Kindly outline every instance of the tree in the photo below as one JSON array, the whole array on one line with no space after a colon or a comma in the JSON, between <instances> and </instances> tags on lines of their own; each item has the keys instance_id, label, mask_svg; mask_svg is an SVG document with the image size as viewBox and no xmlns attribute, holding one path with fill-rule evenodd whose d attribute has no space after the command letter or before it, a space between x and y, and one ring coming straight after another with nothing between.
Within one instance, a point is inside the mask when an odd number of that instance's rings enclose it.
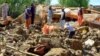
<instances>
[{"instance_id":1,"label":"tree","mask_svg":"<svg viewBox=\"0 0 100 56\"><path fill-rule=\"evenodd\" d=\"M10 8L9 11L9 15L15 18L24 12L25 7L28 6L29 6L33 3L44 4L45 2L45 0L0 0L0 4L5 3L3 2L8 2Z\"/></svg>"},{"instance_id":2,"label":"tree","mask_svg":"<svg viewBox=\"0 0 100 56\"><path fill-rule=\"evenodd\" d=\"M51 1L52 0L45 0L45 4L48 5L50 5Z\"/></svg>"},{"instance_id":3,"label":"tree","mask_svg":"<svg viewBox=\"0 0 100 56\"><path fill-rule=\"evenodd\" d=\"M9 15L15 18L21 14L22 13L23 13L26 6L30 6L33 0L0 0L0 4L5 3L3 2L7 2L9 5Z\"/></svg>"},{"instance_id":4,"label":"tree","mask_svg":"<svg viewBox=\"0 0 100 56\"><path fill-rule=\"evenodd\" d=\"M89 0L59 0L60 5L67 7L83 7L87 8L89 3Z\"/></svg>"}]
</instances>

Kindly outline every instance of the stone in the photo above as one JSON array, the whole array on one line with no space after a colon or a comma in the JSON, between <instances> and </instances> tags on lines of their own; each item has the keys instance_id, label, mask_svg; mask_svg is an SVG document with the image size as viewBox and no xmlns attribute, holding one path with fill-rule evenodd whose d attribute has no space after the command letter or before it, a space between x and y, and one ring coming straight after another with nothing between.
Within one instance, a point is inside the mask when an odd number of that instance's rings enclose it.
<instances>
[{"instance_id":1,"label":"stone","mask_svg":"<svg viewBox=\"0 0 100 56\"><path fill-rule=\"evenodd\" d=\"M82 51L81 50L77 50L75 53L76 56L82 56Z\"/></svg>"},{"instance_id":2,"label":"stone","mask_svg":"<svg viewBox=\"0 0 100 56\"><path fill-rule=\"evenodd\" d=\"M94 40L88 39L89 40L85 41L85 45L93 46L95 42Z\"/></svg>"},{"instance_id":3,"label":"stone","mask_svg":"<svg viewBox=\"0 0 100 56\"><path fill-rule=\"evenodd\" d=\"M17 34L21 34L25 33L25 32L20 26L16 32Z\"/></svg>"},{"instance_id":4,"label":"stone","mask_svg":"<svg viewBox=\"0 0 100 56\"><path fill-rule=\"evenodd\" d=\"M51 45L54 47L61 47L61 43L59 38L55 37L53 38L51 38Z\"/></svg>"},{"instance_id":5,"label":"stone","mask_svg":"<svg viewBox=\"0 0 100 56\"><path fill-rule=\"evenodd\" d=\"M100 53L96 53L96 54L93 55L95 56L100 56Z\"/></svg>"},{"instance_id":6,"label":"stone","mask_svg":"<svg viewBox=\"0 0 100 56\"><path fill-rule=\"evenodd\" d=\"M82 39L86 39L87 37L87 35L83 35L82 38Z\"/></svg>"},{"instance_id":7,"label":"stone","mask_svg":"<svg viewBox=\"0 0 100 56\"><path fill-rule=\"evenodd\" d=\"M44 55L45 56L70 56L69 53L69 51L62 48L52 48L49 52Z\"/></svg>"}]
</instances>

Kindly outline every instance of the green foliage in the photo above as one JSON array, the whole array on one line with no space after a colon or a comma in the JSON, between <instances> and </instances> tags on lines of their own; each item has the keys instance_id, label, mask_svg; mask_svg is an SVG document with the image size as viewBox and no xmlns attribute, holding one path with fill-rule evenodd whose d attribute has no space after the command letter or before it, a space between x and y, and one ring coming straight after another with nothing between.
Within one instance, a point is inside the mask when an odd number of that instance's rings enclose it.
<instances>
[{"instance_id":1,"label":"green foliage","mask_svg":"<svg viewBox=\"0 0 100 56\"><path fill-rule=\"evenodd\" d=\"M51 0L45 0L45 4L47 5L50 5Z\"/></svg>"},{"instance_id":2,"label":"green foliage","mask_svg":"<svg viewBox=\"0 0 100 56\"><path fill-rule=\"evenodd\" d=\"M89 0L59 0L59 2L62 6L69 7L83 7L87 8L89 3Z\"/></svg>"},{"instance_id":3,"label":"green foliage","mask_svg":"<svg viewBox=\"0 0 100 56\"><path fill-rule=\"evenodd\" d=\"M29 6L33 3L35 3L44 4L45 0L0 0L0 4L5 3L3 2L7 2L8 3L10 8L9 11L9 15L15 18L24 12L25 7L28 6Z\"/></svg>"}]
</instances>

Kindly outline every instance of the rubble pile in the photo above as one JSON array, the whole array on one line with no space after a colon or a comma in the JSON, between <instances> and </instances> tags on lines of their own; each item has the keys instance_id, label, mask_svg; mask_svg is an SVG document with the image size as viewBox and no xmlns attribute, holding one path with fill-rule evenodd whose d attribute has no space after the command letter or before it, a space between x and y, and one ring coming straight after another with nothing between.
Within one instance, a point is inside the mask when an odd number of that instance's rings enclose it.
<instances>
[{"instance_id":1,"label":"rubble pile","mask_svg":"<svg viewBox=\"0 0 100 56\"><path fill-rule=\"evenodd\" d=\"M43 35L41 31L42 30L37 29L33 29L36 27L34 25L32 29L31 27L31 31L30 34L26 33L26 31L25 31L23 26L16 26L15 28L6 30L0 32L0 55L5 56L31 56L29 55L34 56L39 56L37 55L44 56L87 56L85 55L93 56L97 56L97 55L99 56L100 54L100 29L93 28L85 26L86 27L81 28L76 30L76 33L74 37L70 39L69 37L68 39L68 30L66 29L59 29L55 30L49 34L47 35Z\"/></svg>"}]
</instances>

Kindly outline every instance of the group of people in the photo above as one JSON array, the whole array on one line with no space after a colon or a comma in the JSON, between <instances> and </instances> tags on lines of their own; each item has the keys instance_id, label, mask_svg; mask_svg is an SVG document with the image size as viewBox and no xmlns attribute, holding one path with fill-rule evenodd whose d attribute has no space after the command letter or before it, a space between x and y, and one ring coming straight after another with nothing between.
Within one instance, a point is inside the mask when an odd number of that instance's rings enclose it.
<instances>
[{"instance_id":1,"label":"group of people","mask_svg":"<svg viewBox=\"0 0 100 56\"><path fill-rule=\"evenodd\" d=\"M70 14L70 9L62 9L61 17L60 22L61 20L61 27L63 28L67 28L69 31L69 38L72 38L75 34L76 28L69 23L70 21L68 19L70 18L66 16ZM79 26L81 26L83 22L83 11L84 13L83 8L79 8L78 12L78 16L77 21ZM68 20L66 20L66 19L67 19ZM65 26L67 27L64 27Z\"/></svg>"},{"instance_id":2,"label":"group of people","mask_svg":"<svg viewBox=\"0 0 100 56\"><path fill-rule=\"evenodd\" d=\"M36 8L36 5L32 3L31 6L28 7L27 5L25 10L25 26L28 31L30 27L34 24L35 16L36 16L36 11L37 11L37 9L39 9L39 8ZM75 34L75 28L69 24L69 21L66 20L68 17L67 17L67 14L69 14L70 13L70 9L62 9L62 11L61 11L60 24L61 24L61 28L64 28L64 24L68 27L66 27L69 30L69 37L72 37ZM47 10L47 16L44 14L43 13L46 13L46 12L44 12L44 10L40 10L40 12L38 14L40 14L40 18L43 18L42 20L46 20L46 22L45 23L51 24L53 20L52 20L53 19L53 14L55 13L53 12L52 6L49 6ZM2 8L2 16L4 20L7 21L8 11L9 11L9 7L7 3L4 3L1 7ZM82 19L83 19L83 11L82 8L80 8L78 13L78 20L77 20L80 26L82 24ZM41 14L40 12L42 12ZM45 17L46 19L44 19ZM2 26L2 25L0 24ZM43 6L44 7L44 6ZM44 9L44 8L43 9ZM46 18L47 17L47 18ZM65 24L66 23L66 24ZM4 25L3 26L4 26Z\"/></svg>"},{"instance_id":3,"label":"group of people","mask_svg":"<svg viewBox=\"0 0 100 56\"><path fill-rule=\"evenodd\" d=\"M31 7L26 7L25 12L26 24L26 28L29 29L31 24L32 26L34 24L34 20L37 12L38 11L36 10L40 8L36 8L37 7L33 4L32 3ZM51 24L53 16L53 11L51 6L49 6L47 13L47 14L46 16L46 11L44 11L44 8L39 10L41 11L39 12L38 13L40 19L41 17L41 19L46 21L44 22L47 23ZM41 6L43 7L45 6ZM47 18L45 17L47 16ZM45 18L46 18L47 19L45 19Z\"/></svg>"},{"instance_id":4,"label":"group of people","mask_svg":"<svg viewBox=\"0 0 100 56\"><path fill-rule=\"evenodd\" d=\"M70 9L63 9L61 10L60 24L62 29L64 29L64 25L66 25L67 27L65 27L66 28L69 30L69 38L72 38L75 35L75 27L74 27L70 25L69 21L65 19L69 19L69 17L67 17L68 14L70 14L70 11L71 11ZM31 24L34 24L34 23L32 23L34 21L34 18L35 18L35 12L36 12L35 6L33 5L31 6L31 8L28 8L26 9L26 13L25 14L26 14L26 26L28 30L31 21ZM53 12L52 6L49 6L47 11L47 18L46 19L42 19L42 20L47 20L47 22L46 23L51 24L53 20L52 19L53 19L53 14L55 13ZM81 8L78 10L78 19L77 19L78 23L80 25L82 24L82 20L83 20L83 9ZM45 12L39 13L41 15L40 18L44 18L45 17L43 13L45 13ZM49 30L46 30L45 25L45 23L43 28L45 28L43 31L45 32ZM34 8L33 10L32 8ZM43 11L43 10L40 10ZM48 29L49 29L49 28ZM45 31L46 30L46 31Z\"/></svg>"}]
</instances>

